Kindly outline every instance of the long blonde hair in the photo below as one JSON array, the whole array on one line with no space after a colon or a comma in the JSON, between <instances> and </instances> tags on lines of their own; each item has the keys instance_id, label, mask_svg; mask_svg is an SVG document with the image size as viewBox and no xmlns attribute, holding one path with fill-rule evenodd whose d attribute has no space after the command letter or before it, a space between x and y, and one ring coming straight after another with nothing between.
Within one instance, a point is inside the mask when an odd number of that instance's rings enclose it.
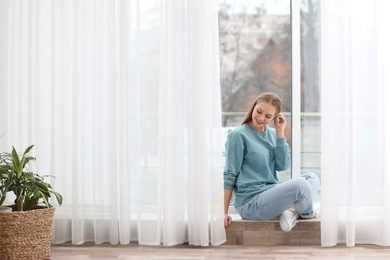
<instances>
[{"instance_id":1,"label":"long blonde hair","mask_svg":"<svg viewBox=\"0 0 390 260\"><path fill-rule=\"evenodd\" d=\"M249 110L241 124L243 124L248 123L252 121L252 116L255 106L261 102L265 102L269 103L275 107L276 109L276 114L280 113L282 108L282 103L280 98L275 93L271 92L266 92L264 93L263 93L259 96L256 99Z\"/></svg>"}]
</instances>

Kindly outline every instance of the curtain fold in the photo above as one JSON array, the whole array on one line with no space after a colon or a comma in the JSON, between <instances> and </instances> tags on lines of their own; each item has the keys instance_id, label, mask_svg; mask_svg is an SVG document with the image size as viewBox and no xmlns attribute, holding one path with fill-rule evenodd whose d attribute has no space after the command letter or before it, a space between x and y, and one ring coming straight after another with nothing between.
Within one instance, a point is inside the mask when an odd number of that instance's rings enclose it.
<instances>
[{"instance_id":1,"label":"curtain fold","mask_svg":"<svg viewBox=\"0 0 390 260\"><path fill-rule=\"evenodd\" d=\"M64 204L56 210L52 240L55 244L71 241L74 245L86 242L126 244L136 240L143 245L173 245L188 242L192 245L218 245L226 242L224 226L222 172L223 168L219 68L218 19L217 0L200 0L192 1L172 0L128 1L124 0L54 1L0 1L0 73L1 101L0 140L1 151L8 151L14 145L19 151L35 143L34 154L37 158L36 172L57 176L51 180L53 188L64 196Z\"/></svg>"},{"instance_id":2,"label":"curtain fold","mask_svg":"<svg viewBox=\"0 0 390 260\"><path fill-rule=\"evenodd\" d=\"M390 119L388 115L390 111L389 101L390 97L389 86L390 65L389 38L385 32L390 19L386 11L390 6L387 1L330 1L321 1L321 33L322 131L322 195L321 233L323 246L332 246L342 242L351 247L357 244L374 244L389 246L390 218L390 204L388 188L390 184L389 172Z\"/></svg>"}]
</instances>

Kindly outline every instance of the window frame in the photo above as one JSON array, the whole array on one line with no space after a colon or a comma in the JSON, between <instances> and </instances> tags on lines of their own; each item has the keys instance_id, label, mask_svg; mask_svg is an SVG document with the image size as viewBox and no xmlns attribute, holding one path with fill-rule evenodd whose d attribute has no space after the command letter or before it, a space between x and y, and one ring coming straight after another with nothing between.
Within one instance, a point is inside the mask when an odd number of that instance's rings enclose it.
<instances>
[{"instance_id":1,"label":"window frame","mask_svg":"<svg viewBox=\"0 0 390 260\"><path fill-rule=\"evenodd\" d=\"M292 64L291 68L292 74L292 98L291 121L291 168L292 178L301 175L301 67L300 58L301 50L300 39L301 35L300 26L300 0L290 0L290 6L291 10L290 14L291 24L291 37L292 53L291 51L292 59Z\"/></svg>"}]
</instances>

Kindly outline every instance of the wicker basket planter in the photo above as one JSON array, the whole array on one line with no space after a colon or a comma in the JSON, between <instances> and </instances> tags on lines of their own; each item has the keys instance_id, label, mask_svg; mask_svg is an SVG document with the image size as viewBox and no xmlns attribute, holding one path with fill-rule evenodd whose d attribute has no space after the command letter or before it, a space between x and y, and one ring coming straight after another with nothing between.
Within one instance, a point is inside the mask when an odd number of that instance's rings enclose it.
<instances>
[{"instance_id":1,"label":"wicker basket planter","mask_svg":"<svg viewBox=\"0 0 390 260\"><path fill-rule=\"evenodd\" d=\"M51 232L55 208L45 208L26 211L17 211L0 213L0 259L4 260L13 259L27 259L31 260L40 259L50 259Z\"/></svg>"}]
</instances>

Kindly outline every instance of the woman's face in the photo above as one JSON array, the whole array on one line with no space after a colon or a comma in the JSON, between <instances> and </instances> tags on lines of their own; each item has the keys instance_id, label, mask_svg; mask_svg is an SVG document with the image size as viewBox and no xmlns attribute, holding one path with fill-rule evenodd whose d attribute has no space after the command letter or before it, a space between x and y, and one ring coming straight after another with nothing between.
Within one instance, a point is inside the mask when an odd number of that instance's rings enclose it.
<instances>
[{"instance_id":1,"label":"woman's face","mask_svg":"<svg viewBox=\"0 0 390 260\"><path fill-rule=\"evenodd\" d=\"M255 129L259 131L264 132L265 130L265 126L272 122L276 114L276 108L272 105L270 103L264 102L259 102L254 108L252 115L252 120L249 124Z\"/></svg>"}]
</instances>

